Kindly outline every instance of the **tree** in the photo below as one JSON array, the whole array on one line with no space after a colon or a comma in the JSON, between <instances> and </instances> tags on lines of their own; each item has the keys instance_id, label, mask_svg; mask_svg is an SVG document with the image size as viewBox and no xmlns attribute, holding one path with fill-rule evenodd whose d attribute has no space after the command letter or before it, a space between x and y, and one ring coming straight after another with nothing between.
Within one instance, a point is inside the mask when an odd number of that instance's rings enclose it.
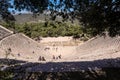
<instances>
[{"instance_id":1,"label":"tree","mask_svg":"<svg viewBox=\"0 0 120 80\"><path fill-rule=\"evenodd\" d=\"M4 21L5 20L7 22L11 21L15 21L15 19L11 13L10 14L9 8L12 8L12 5L10 4L10 0L0 0L0 14Z\"/></svg>"},{"instance_id":2,"label":"tree","mask_svg":"<svg viewBox=\"0 0 120 80\"><path fill-rule=\"evenodd\" d=\"M89 29L89 28L94 31L93 32L94 35L101 34L106 31L108 31L111 36L120 35L120 0L12 0L15 3L11 6L14 7L16 11L17 10L21 11L22 10L26 10L30 11L34 13L40 13L44 11L45 10L50 10L52 19L55 20L56 16L58 16L58 15L63 17L63 21L69 19L73 21L76 17L84 27L85 29ZM9 3L11 0L0 0L0 14L2 15L3 19L8 20L8 15L10 15L12 16L9 11L8 8L11 7L10 3Z\"/></svg>"}]
</instances>

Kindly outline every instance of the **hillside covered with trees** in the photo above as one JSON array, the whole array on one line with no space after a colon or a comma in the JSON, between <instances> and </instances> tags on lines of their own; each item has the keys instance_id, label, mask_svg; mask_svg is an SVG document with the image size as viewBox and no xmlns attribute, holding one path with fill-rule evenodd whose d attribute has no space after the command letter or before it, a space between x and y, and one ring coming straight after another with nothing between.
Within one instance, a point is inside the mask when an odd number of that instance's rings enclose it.
<instances>
[{"instance_id":1,"label":"hillside covered with trees","mask_svg":"<svg viewBox=\"0 0 120 80\"><path fill-rule=\"evenodd\" d=\"M45 22L31 22L19 24L18 23L14 24L14 26L15 27L10 27L13 26L13 24L7 23L2 23L1 25L5 26L7 28L12 30L16 33L23 33L32 38L43 37L51 37L66 36L73 36L73 38L79 38L81 37L85 39L83 40L89 40L87 39L93 37L93 33L92 30L89 29L87 30L86 31L82 25L74 24L69 23L71 22L65 22L51 21L47 21Z\"/></svg>"}]
</instances>

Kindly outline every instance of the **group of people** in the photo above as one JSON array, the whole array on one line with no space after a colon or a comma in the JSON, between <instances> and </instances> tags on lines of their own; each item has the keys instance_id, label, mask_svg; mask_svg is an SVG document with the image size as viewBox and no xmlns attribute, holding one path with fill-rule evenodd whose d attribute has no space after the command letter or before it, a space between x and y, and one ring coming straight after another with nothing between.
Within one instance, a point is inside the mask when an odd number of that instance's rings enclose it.
<instances>
[{"instance_id":1,"label":"group of people","mask_svg":"<svg viewBox=\"0 0 120 80\"><path fill-rule=\"evenodd\" d=\"M61 59L61 55L57 56L57 57L53 55L53 59Z\"/></svg>"},{"instance_id":2,"label":"group of people","mask_svg":"<svg viewBox=\"0 0 120 80\"><path fill-rule=\"evenodd\" d=\"M39 55L38 61L46 61L46 59L44 57L40 56ZM57 56L53 55L53 60L61 59L61 55Z\"/></svg>"},{"instance_id":3,"label":"group of people","mask_svg":"<svg viewBox=\"0 0 120 80\"><path fill-rule=\"evenodd\" d=\"M46 61L44 57L40 56L38 59L38 61Z\"/></svg>"}]
</instances>

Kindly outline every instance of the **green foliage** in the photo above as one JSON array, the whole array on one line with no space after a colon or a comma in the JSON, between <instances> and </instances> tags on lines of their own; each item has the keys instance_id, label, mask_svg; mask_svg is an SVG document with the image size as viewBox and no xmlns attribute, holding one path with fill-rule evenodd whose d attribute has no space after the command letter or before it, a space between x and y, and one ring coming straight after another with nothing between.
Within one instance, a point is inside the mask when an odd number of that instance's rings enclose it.
<instances>
[{"instance_id":1,"label":"green foliage","mask_svg":"<svg viewBox=\"0 0 120 80\"><path fill-rule=\"evenodd\" d=\"M84 25L86 29L90 28L88 27L93 28L91 29L96 31L93 31L93 35L102 34L106 31L108 31L110 36L113 36L120 35L120 0L0 0L0 15L3 20L7 22L11 21L15 21L15 19L13 15L16 11L16 10L19 11L26 10L33 13L35 18L36 16L36 15L41 13L45 11L45 10L48 11L52 12L50 14L52 20L55 20L58 15L62 17L63 19L63 21L65 21L69 19L72 21L74 21L76 17L83 25ZM13 10L11 13L9 9L9 8L13 8ZM67 33L67 35L71 35L71 33ZM32 35L28 33L26 33L29 35ZM49 6L49 10L48 8ZM12 2L14 3L11 3Z\"/></svg>"},{"instance_id":2,"label":"green foliage","mask_svg":"<svg viewBox=\"0 0 120 80\"><path fill-rule=\"evenodd\" d=\"M1 25L11 30L15 30L15 22L14 21L11 21L7 22L0 22L0 26Z\"/></svg>"},{"instance_id":3,"label":"green foliage","mask_svg":"<svg viewBox=\"0 0 120 80\"><path fill-rule=\"evenodd\" d=\"M56 22L50 21L52 22L48 21L44 23L29 23L19 24L15 24L15 31L17 32L21 32L27 35L32 38L39 37L37 36L49 37L47 36L51 37L66 36L70 36L81 35L79 34L83 33L81 27L82 26L77 25L73 24L75 25L71 24L70 24L63 22L65 23Z\"/></svg>"}]
</instances>

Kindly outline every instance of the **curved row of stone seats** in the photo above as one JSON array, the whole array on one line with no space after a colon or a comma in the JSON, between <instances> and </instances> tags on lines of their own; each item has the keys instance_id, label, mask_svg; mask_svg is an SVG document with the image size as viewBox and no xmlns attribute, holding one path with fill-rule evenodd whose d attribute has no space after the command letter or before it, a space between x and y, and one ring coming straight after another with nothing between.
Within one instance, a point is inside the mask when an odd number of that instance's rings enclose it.
<instances>
[{"instance_id":1,"label":"curved row of stone seats","mask_svg":"<svg viewBox=\"0 0 120 80\"><path fill-rule=\"evenodd\" d=\"M87 58L91 58L92 60L92 57L97 58L100 56L105 57L105 55L109 55L110 53L110 55L114 53L120 52L120 36L114 37L109 37L107 34L105 38L105 36L98 36L94 38L90 39L92 40L87 41L84 43L80 45L76 48L76 52L73 54L71 54L66 58L70 57L68 58L73 60L76 59L82 59L86 58L87 61ZM119 55L118 57L120 57ZM106 57L107 59L107 56Z\"/></svg>"},{"instance_id":2,"label":"curved row of stone seats","mask_svg":"<svg viewBox=\"0 0 120 80\"><path fill-rule=\"evenodd\" d=\"M83 44L76 49L76 55L80 57L86 55L93 55L97 54L95 55L99 54L103 54L103 55L108 53L112 53L120 51L120 37L119 36L111 38L112 37L106 36L107 37L101 36L103 37L98 36L97 37Z\"/></svg>"},{"instance_id":3,"label":"curved row of stone seats","mask_svg":"<svg viewBox=\"0 0 120 80\"><path fill-rule=\"evenodd\" d=\"M4 38L13 34L13 32L7 29L0 25L0 40L2 40Z\"/></svg>"},{"instance_id":4,"label":"curved row of stone seats","mask_svg":"<svg viewBox=\"0 0 120 80\"><path fill-rule=\"evenodd\" d=\"M41 43L41 45L36 42L30 38L21 33L16 33L18 34L14 34L5 38L0 41L0 45L2 49L6 51L6 50L10 48L11 49L11 53L13 53L15 57L16 56L19 54L19 57L33 58L37 58L35 59L38 60L39 56L42 56L46 58L46 59L50 59L51 57L51 56L47 54L50 53L44 50L45 49L45 45L44 47Z\"/></svg>"}]
</instances>

